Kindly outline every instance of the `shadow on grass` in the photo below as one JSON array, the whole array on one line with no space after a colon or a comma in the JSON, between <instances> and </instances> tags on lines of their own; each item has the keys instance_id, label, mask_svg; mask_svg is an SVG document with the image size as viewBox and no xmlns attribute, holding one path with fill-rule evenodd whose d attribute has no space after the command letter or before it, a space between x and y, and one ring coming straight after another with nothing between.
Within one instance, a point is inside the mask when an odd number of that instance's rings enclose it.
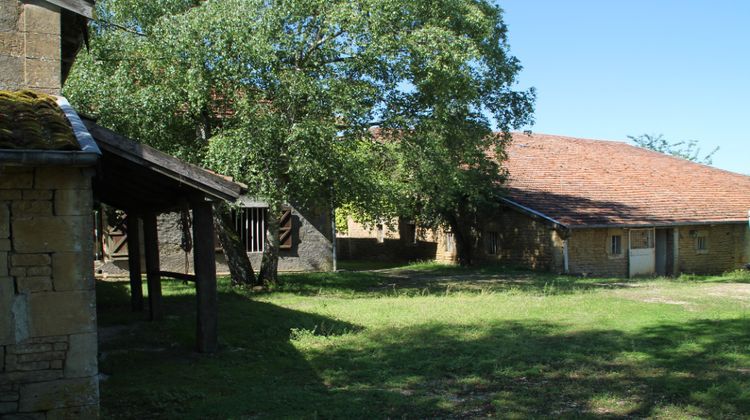
<instances>
[{"instance_id":1,"label":"shadow on grass","mask_svg":"<svg viewBox=\"0 0 750 420\"><path fill-rule=\"evenodd\" d=\"M100 370L106 379L100 385L103 418L221 418L241 416L274 417L278 414L295 417L311 415L310 401L324 400L327 390L311 367L291 343L289 338L301 332L318 337L328 337L360 331L360 326L327 317L291 310L268 303L254 301L227 288L221 288L219 294L219 310L220 352L212 355L195 353L195 297L192 286L173 281L163 281L165 319L160 322L149 322L144 320L147 313L130 313L129 294L126 282L97 282L100 343Z\"/></svg>"},{"instance_id":2,"label":"shadow on grass","mask_svg":"<svg viewBox=\"0 0 750 420\"><path fill-rule=\"evenodd\" d=\"M447 265L430 264L423 266L419 265L377 270L329 273L298 273L282 275L282 284L271 292L285 292L308 296L313 295L339 295L355 297L408 296L431 294L461 293L486 293L514 291L542 295L554 295L575 293L589 290L627 288L637 286L638 282L653 280L649 279L586 278L505 268L501 266L490 266L466 268Z\"/></svg>"},{"instance_id":3,"label":"shadow on grass","mask_svg":"<svg viewBox=\"0 0 750 420\"><path fill-rule=\"evenodd\" d=\"M745 417L750 414L750 363L748 359L750 320L698 321L677 325L665 325L631 333L604 331L563 332L559 324L540 322L530 323L506 322L486 327L445 325L429 325L370 334L368 348L338 346L317 351L309 361L331 385L335 395L339 392L386 417L471 417L488 416L515 417L644 417ZM331 416L364 414L354 408L343 413L327 412ZM382 403L379 409L373 401Z\"/></svg>"},{"instance_id":4,"label":"shadow on grass","mask_svg":"<svg viewBox=\"0 0 750 420\"><path fill-rule=\"evenodd\" d=\"M545 321L458 325L434 323L369 330L331 318L256 301L224 288L220 295L220 353L213 355L194 354L194 297L189 286L165 281L165 305L166 321L158 323L142 322L142 314L114 317L107 315L110 311L129 310L125 283L98 283L100 318L106 328L121 328L101 344L101 371L110 377L101 384L103 415L108 418L143 418L314 417L335 418L388 417L477 417L481 416L522 417L646 417L747 417L750 413L750 319L700 320L654 326L631 332L594 330L570 332L567 325Z\"/></svg>"}]
</instances>

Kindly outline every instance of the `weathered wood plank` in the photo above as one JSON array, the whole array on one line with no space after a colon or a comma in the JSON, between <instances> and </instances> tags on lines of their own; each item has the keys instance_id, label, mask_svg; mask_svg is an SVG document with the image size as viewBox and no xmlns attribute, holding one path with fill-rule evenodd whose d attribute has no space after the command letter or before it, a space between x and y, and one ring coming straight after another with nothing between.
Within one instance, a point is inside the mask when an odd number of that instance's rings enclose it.
<instances>
[{"instance_id":1,"label":"weathered wood plank","mask_svg":"<svg viewBox=\"0 0 750 420\"><path fill-rule=\"evenodd\" d=\"M196 281L196 277L197 276L188 274L168 271L160 271L159 273L161 277L166 277L187 281L194 282Z\"/></svg>"},{"instance_id":2,"label":"weathered wood plank","mask_svg":"<svg viewBox=\"0 0 750 420\"><path fill-rule=\"evenodd\" d=\"M150 319L155 321L163 319L162 293L160 279L159 249L158 244L157 222L156 213L152 212L148 212L143 215L143 224L144 242L147 277L147 284L149 297Z\"/></svg>"},{"instance_id":3,"label":"weathered wood plank","mask_svg":"<svg viewBox=\"0 0 750 420\"><path fill-rule=\"evenodd\" d=\"M44 0L49 3L53 4L62 8L73 12L79 14L88 18L93 18L93 10L94 6L93 3L85 0Z\"/></svg>"},{"instance_id":4,"label":"weathered wood plank","mask_svg":"<svg viewBox=\"0 0 750 420\"><path fill-rule=\"evenodd\" d=\"M193 202L194 263L196 276L197 313L197 351L207 353L215 352L218 347L218 305L215 258L213 217L211 202Z\"/></svg>"},{"instance_id":5,"label":"weathered wood plank","mask_svg":"<svg viewBox=\"0 0 750 420\"><path fill-rule=\"evenodd\" d=\"M131 302L132 312L143 312L143 295L142 286L141 269L140 230L140 220L137 214L131 212L127 219L127 235L128 263L131 294Z\"/></svg>"},{"instance_id":6,"label":"weathered wood plank","mask_svg":"<svg viewBox=\"0 0 750 420\"><path fill-rule=\"evenodd\" d=\"M173 179L181 184L185 184L217 198L232 200L237 199L245 186L228 180L199 167L182 161L176 158L145 145L136 142L105 128L99 126L90 120L82 119L87 128L96 140L103 152L110 152Z\"/></svg>"}]
</instances>

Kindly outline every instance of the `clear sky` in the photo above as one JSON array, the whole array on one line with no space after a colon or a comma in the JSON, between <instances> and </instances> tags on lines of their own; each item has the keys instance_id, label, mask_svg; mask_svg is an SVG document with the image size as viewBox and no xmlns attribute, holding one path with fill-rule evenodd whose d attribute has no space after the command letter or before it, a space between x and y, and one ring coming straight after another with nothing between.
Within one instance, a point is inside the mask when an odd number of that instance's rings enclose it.
<instances>
[{"instance_id":1,"label":"clear sky","mask_svg":"<svg viewBox=\"0 0 750 420\"><path fill-rule=\"evenodd\" d=\"M499 0L509 32L510 50L525 66L520 76L520 87L536 86L537 92L534 132L589 138L626 141L628 135L661 134L670 141L696 140L704 153L720 146L713 159L714 166L750 175L750 1L744 0Z\"/></svg>"}]
</instances>

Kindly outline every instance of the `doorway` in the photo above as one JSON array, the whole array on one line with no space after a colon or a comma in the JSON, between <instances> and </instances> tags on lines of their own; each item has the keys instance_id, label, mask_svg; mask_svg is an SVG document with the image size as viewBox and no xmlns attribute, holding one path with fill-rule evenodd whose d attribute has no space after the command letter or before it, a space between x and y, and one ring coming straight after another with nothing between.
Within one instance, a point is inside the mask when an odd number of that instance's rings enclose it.
<instances>
[{"instance_id":1,"label":"doorway","mask_svg":"<svg viewBox=\"0 0 750 420\"><path fill-rule=\"evenodd\" d=\"M645 275L654 275L656 268L655 233L655 228L649 228L645 229L631 229L629 232L629 271L630 277Z\"/></svg>"},{"instance_id":2,"label":"doorway","mask_svg":"<svg viewBox=\"0 0 750 420\"><path fill-rule=\"evenodd\" d=\"M660 276L670 276L674 274L674 229L655 229L655 262L656 274Z\"/></svg>"}]
</instances>

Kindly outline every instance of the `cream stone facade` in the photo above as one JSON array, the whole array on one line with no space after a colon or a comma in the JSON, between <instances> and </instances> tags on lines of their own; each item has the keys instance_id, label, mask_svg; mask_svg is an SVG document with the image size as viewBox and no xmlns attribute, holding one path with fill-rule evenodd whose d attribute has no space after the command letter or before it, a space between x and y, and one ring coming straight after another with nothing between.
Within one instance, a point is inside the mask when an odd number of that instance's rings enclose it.
<instances>
[{"instance_id":1,"label":"cream stone facade","mask_svg":"<svg viewBox=\"0 0 750 420\"><path fill-rule=\"evenodd\" d=\"M0 417L13 414L30 418L95 418L98 414L97 339L91 232L92 228L91 211L92 207L91 168L5 166L0 163L0 309Z\"/></svg>"},{"instance_id":2,"label":"cream stone facade","mask_svg":"<svg viewBox=\"0 0 750 420\"><path fill-rule=\"evenodd\" d=\"M59 7L43 1L20 2L16 0L0 0L0 89L10 90L27 89L53 94L59 94L62 85L61 74L62 70L61 49L61 19Z\"/></svg>"},{"instance_id":3,"label":"cream stone facade","mask_svg":"<svg viewBox=\"0 0 750 420\"><path fill-rule=\"evenodd\" d=\"M682 273L715 274L743 268L750 263L750 229L747 223L702 224L675 226L652 226L560 229L542 218L529 215L505 206L501 211L485 219L479 246L473 252L478 261L502 264L511 267L588 276L618 277L622 278L632 276L628 242L630 230L652 229L657 237L664 237L662 265L652 274L677 275ZM338 241L352 247L351 243L357 243L359 254L344 254L343 258L364 259L374 255L375 259L408 260L431 260L450 263L456 262L456 251L450 233L439 231L421 239L419 244L411 248L402 240L397 228L387 231L386 239L379 243L377 229L370 229L350 220L350 229L357 235L357 239L340 237ZM619 237L619 252L613 253L613 237ZM699 237L705 238L701 242L706 249L699 249Z\"/></svg>"}]
</instances>

